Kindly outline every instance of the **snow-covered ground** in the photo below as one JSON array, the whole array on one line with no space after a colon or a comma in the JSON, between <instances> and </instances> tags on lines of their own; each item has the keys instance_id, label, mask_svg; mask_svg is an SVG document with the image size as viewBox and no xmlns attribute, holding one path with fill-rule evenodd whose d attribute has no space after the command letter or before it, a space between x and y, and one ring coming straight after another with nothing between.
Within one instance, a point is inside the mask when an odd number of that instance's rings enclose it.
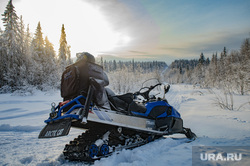
<instances>
[{"instance_id":1,"label":"snow-covered ground","mask_svg":"<svg viewBox=\"0 0 250 166\"><path fill-rule=\"evenodd\" d=\"M250 146L250 105L246 103L240 110L236 111L223 110L214 104L215 95L204 89L195 88L189 85L173 85L170 90L167 96L168 101L180 112L184 121L184 126L192 129L198 137L194 142L189 143L185 143L186 139L173 139L169 137L165 139L158 140L132 150L124 150L118 154L113 155L95 162L94 165L108 166L143 165L155 165L159 166L172 165L192 165L192 146ZM48 118L52 101L57 103L61 100L59 91L48 93L37 92L31 96L13 96L10 94L0 94L0 165L36 165L40 166L47 165L84 165L84 163L78 162L69 162L63 159L62 153L65 144L83 132L78 129L71 129L69 136L50 139L38 139L38 134L45 124L43 121ZM237 108L242 104L250 101L250 96L246 96L234 95L234 100L235 108Z\"/></svg>"}]
</instances>

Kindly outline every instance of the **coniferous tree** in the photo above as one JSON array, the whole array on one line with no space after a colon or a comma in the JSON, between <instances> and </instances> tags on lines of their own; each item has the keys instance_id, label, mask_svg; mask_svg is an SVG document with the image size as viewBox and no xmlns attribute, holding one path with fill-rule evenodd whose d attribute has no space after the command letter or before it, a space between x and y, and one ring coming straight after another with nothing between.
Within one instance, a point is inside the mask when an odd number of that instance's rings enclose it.
<instances>
[{"instance_id":1,"label":"coniferous tree","mask_svg":"<svg viewBox=\"0 0 250 166\"><path fill-rule=\"evenodd\" d=\"M33 51L35 58L38 61L42 61L42 59L44 55L44 42L42 30L40 22L38 22L38 23L35 34L34 35L33 42L32 40Z\"/></svg>"},{"instance_id":2,"label":"coniferous tree","mask_svg":"<svg viewBox=\"0 0 250 166\"><path fill-rule=\"evenodd\" d=\"M207 67L210 63L210 59L208 57L205 62L205 64Z\"/></svg>"},{"instance_id":3,"label":"coniferous tree","mask_svg":"<svg viewBox=\"0 0 250 166\"><path fill-rule=\"evenodd\" d=\"M3 48L2 48L5 52L5 56L3 56L3 59L6 63L3 64L5 70L3 74L3 78L5 83L13 89L16 89L21 84L21 80L19 78L20 74L21 58L21 50L20 43L23 42L19 40L21 40L20 33L20 29L18 21L19 17L17 15L11 0L10 0L7 5L3 15L2 13L3 18L3 22L5 29L2 35L3 39L3 44L2 42Z\"/></svg>"},{"instance_id":4,"label":"coniferous tree","mask_svg":"<svg viewBox=\"0 0 250 166\"><path fill-rule=\"evenodd\" d=\"M11 0L10 0L7 6L5 12L1 15L4 17L3 20L2 18L5 29L3 35L4 40L5 38L4 44L7 50L8 56L8 61L9 59L12 64L14 61L14 56L21 52L20 51L18 47L18 45L20 38L20 31L18 21L19 17L17 15Z\"/></svg>"},{"instance_id":5,"label":"coniferous tree","mask_svg":"<svg viewBox=\"0 0 250 166\"><path fill-rule=\"evenodd\" d=\"M5 85L4 74L6 71L6 64L5 66L6 60L6 52L4 46L4 42L3 35L2 37L3 32L0 27L0 88Z\"/></svg>"},{"instance_id":6,"label":"coniferous tree","mask_svg":"<svg viewBox=\"0 0 250 166\"><path fill-rule=\"evenodd\" d=\"M205 75L204 68L205 61L205 57L203 53L201 53L198 64L196 68L197 80L198 78L197 83L202 84L204 80Z\"/></svg>"},{"instance_id":7,"label":"coniferous tree","mask_svg":"<svg viewBox=\"0 0 250 166\"><path fill-rule=\"evenodd\" d=\"M209 73L209 78L208 78L211 82L212 86L215 86L216 81L218 74L218 67L217 65L218 61L217 57L217 53L212 55L212 59L210 65L208 69Z\"/></svg>"},{"instance_id":8,"label":"coniferous tree","mask_svg":"<svg viewBox=\"0 0 250 166\"><path fill-rule=\"evenodd\" d=\"M205 58L203 53L202 52L200 56L199 63L200 65L204 65L205 63Z\"/></svg>"},{"instance_id":9,"label":"coniferous tree","mask_svg":"<svg viewBox=\"0 0 250 166\"><path fill-rule=\"evenodd\" d=\"M133 58L132 63L132 71L135 72L135 63Z\"/></svg>"},{"instance_id":10,"label":"coniferous tree","mask_svg":"<svg viewBox=\"0 0 250 166\"><path fill-rule=\"evenodd\" d=\"M61 32L60 43L59 52L58 59L59 57L58 62L60 67L61 65L61 73L65 68L65 67L71 63L71 58L70 47L67 43L65 30L64 25L63 23L62 26Z\"/></svg>"},{"instance_id":11,"label":"coniferous tree","mask_svg":"<svg viewBox=\"0 0 250 166\"><path fill-rule=\"evenodd\" d=\"M32 47L31 52L32 50L32 67L30 68L31 76L32 76L29 81L33 85L38 86L39 89L42 89L42 86L45 81L47 81L45 76L43 76L47 73L44 73L46 62L45 52L43 35L41 25L39 21L38 23L35 34L34 35L31 46Z\"/></svg>"},{"instance_id":12,"label":"coniferous tree","mask_svg":"<svg viewBox=\"0 0 250 166\"><path fill-rule=\"evenodd\" d=\"M24 47L26 59L26 80L27 78L26 83L28 85L34 85L33 80L34 80L33 76L34 78L34 63L35 65L34 61L34 58L32 53L33 49L32 44L32 37L30 32L29 25L27 25L27 26L24 39Z\"/></svg>"},{"instance_id":13,"label":"coniferous tree","mask_svg":"<svg viewBox=\"0 0 250 166\"><path fill-rule=\"evenodd\" d=\"M32 37L30 31L29 26L28 24L26 30L24 40L25 54L28 58L29 59L31 55L31 49Z\"/></svg>"},{"instance_id":14,"label":"coniferous tree","mask_svg":"<svg viewBox=\"0 0 250 166\"><path fill-rule=\"evenodd\" d=\"M60 42L59 55L59 59L61 59L61 60L66 62L67 56L67 52L66 54L67 50L67 46L66 35L65 31L64 24L62 26L61 33Z\"/></svg>"},{"instance_id":15,"label":"coniferous tree","mask_svg":"<svg viewBox=\"0 0 250 166\"><path fill-rule=\"evenodd\" d=\"M27 67L29 62L28 61L28 49L25 45L25 38L26 38L24 21L23 20L21 15L19 21L20 35L20 39L18 44L20 48L19 60L18 64L19 70L19 79L20 83L19 86L25 86L27 85ZM21 87L19 87L20 90Z\"/></svg>"},{"instance_id":16,"label":"coniferous tree","mask_svg":"<svg viewBox=\"0 0 250 166\"><path fill-rule=\"evenodd\" d=\"M22 17L21 15L19 20L20 34L20 41L19 39L20 44L19 42L20 47L21 51L20 49L21 53L21 57L22 55L24 57L26 54L25 45L24 40L25 42L25 27L24 22Z\"/></svg>"},{"instance_id":17,"label":"coniferous tree","mask_svg":"<svg viewBox=\"0 0 250 166\"><path fill-rule=\"evenodd\" d=\"M222 57L226 57L227 55L227 50L225 46L223 49L223 52L221 54Z\"/></svg>"},{"instance_id":18,"label":"coniferous tree","mask_svg":"<svg viewBox=\"0 0 250 166\"><path fill-rule=\"evenodd\" d=\"M47 36L46 35L44 42L45 40L45 53L46 59L55 59L55 55L56 56L53 44L49 41Z\"/></svg>"},{"instance_id":19,"label":"coniferous tree","mask_svg":"<svg viewBox=\"0 0 250 166\"><path fill-rule=\"evenodd\" d=\"M47 85L57 87L58 85L59 76L58 69L56 63L56 55L53 44L49 41L47 35L45 38L45 58L46 64L44 64L44 68L43 72L46 73L45 77L48 81L44 83Z\"/></svg>"},{"instance_id":20,"label":"coniferous tree","mask_svg":"<svg viewBox=\"0 0 250 166\"><path fill-rule=\"evenodd\" d=\"M239 66L237 74L239 77L238 82L240 90L240 94L243 95L245 94L245 91L249 91L250 87L250 75L249 77L250 69L249 65L250 63L250 38L246 38L248 39L245 39L242 45L240 50L241 56L239 58Z\"/></svg>"},{"instance_id":21,"label":"coniferous tree","mask_svg":"<svg viewBox=\"0 0 250 166\"><path fill-rule=\"evenodd\" d=\"M226 48L225 46L222 52L221 52L219 61L218 65L219 63L218 68L218 75L217 77L219 82L223 82L224 79L226 75L225 74L225 68L226 70L225 64L226 66L225 59L227 54L226 53Z\"/></svg>"},{"instance_id":22,"label":"coniferous tree","mask_svg":"<svg viewBox=\"0 0 250 166\"><path fill-rule=\"evenodd\" d=\"M116 70L117 69L117 65L116 60L113 60L113 70Z\"/></svg>"}]
</instances>

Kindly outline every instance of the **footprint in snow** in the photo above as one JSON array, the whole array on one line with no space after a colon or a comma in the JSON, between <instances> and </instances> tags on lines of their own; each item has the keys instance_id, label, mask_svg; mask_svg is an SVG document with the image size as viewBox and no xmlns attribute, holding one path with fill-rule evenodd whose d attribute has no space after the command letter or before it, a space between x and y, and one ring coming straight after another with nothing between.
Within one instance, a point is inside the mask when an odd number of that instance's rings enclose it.
<instances>
[{"instance_id":1,"label":"footprint in snow","mask_svg":"<svg viewBox=\"0 0 250 166\"><path fill-rule=\"evenodd\" d=\"M33 156L28 156L30 157L26 157L19 160L21 164L25 164L26 165L31 163L33 159Z\"/></svg>"}]
</instances>

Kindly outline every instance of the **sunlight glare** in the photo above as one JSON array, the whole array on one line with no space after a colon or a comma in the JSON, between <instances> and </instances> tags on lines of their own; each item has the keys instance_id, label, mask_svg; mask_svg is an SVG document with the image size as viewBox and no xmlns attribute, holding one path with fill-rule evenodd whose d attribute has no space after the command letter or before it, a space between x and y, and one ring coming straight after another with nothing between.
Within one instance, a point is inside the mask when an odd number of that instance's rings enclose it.
<instances>
[{"instance_id":1,"label":"sunlight glare","mask_svg":"<svg viewBox=\"0 0 250 166\"><path fill-rule=\"evenodd\" d=\"M131 39L127 34L123 34L119 32L113 30L111 23L107 22L104 16L99 9L93 6L85 1L77 0L70 0L72 1L64 0L45 0L41 1L37 0L22 0L16 3L16 9L19 15L23 15L23 19L26 25L29 24L31 32L35 32L36 27L38 22L40 21L44 35L43 37L48 36L48 38L54 45L55 51L58 51L59 47L59 42L61 31L62 24L64 24L67 39L68 43L71 47L71 52L73 58L77 52L82 52L84 51L89 52L96 56L101 52L112 51L117 48L125 45L129 43Z\"/></svg>"}]
</instances>

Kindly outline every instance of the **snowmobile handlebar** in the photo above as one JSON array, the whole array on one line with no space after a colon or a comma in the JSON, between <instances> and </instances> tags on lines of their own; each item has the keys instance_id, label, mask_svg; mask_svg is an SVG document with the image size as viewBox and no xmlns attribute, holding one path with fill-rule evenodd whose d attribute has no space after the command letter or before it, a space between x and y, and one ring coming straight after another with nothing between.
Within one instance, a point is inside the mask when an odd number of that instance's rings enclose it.
<instances>
[{"instance_id":1,"label":"snowmobile handlebar","mask_svg":"<svg viewBox=\"0 0 250 166\"><path fill-rule=\"evenodd\" d=\"M135 96L141 95L142 96L147 100L151 99L149 97L149 95L150 91L154 89L156 87L163 84L159 83L158 84L148 87L144 87L142 88L138 91L133 94ZM145 89L146 89L148 89L144 92L140 92Z\"/></svg>"}]
</instances>

